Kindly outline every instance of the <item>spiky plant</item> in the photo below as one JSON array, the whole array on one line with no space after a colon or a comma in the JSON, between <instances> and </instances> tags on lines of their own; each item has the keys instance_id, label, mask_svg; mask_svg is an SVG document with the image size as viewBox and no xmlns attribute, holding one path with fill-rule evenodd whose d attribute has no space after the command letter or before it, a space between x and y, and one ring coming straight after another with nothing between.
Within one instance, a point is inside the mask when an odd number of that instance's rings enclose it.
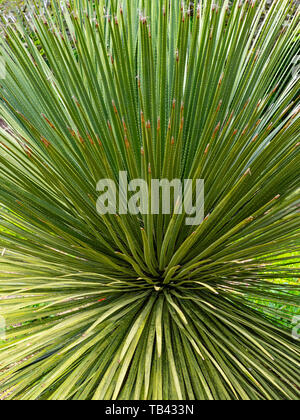
<instances>
[{"instance_id":1,"label":"spiky plant","mask_svg":"<svg viewBox=\"0 0 300 420\"><path fill-rule=\"evenodd\" d=\"M299 11L287 0L274 1L265 15L266 1L222 1L202 0L199 4L174 0L101 0L89 1L79 0L69 3L52 1L49 8L2 27L1 50L6 62L6 77L1 83L1 115L8 127L1 130L0 179L0 234L2 251L0 271L1 313L7 324L6 339L0 346L0 392L9 399L143 399L256 400L299 399L299 344L289 329L277 321L278 316L293 325L285 306L299 307L299 271L290 265L299 261L299 184L300 180L298 78L289 76L283 66L299 30ZM99 215L96 209L98 180L109 178L118 183L118 171L127 171L129 178L156 179L205 179L205 220L198 226L186 226L184 214L158 215ZM270 302L282 304L281 310L274 311Z\"/></svg>"}]
</instances>

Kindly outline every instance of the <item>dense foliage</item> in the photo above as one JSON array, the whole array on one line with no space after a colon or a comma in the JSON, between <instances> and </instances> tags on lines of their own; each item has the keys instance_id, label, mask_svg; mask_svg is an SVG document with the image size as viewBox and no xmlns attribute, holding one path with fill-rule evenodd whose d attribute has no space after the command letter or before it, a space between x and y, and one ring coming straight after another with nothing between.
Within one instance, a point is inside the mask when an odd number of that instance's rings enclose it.
<instances>
[{"instance_id":1,"label":"dense foliage","mask_svg":"<svg viewBox=\"0 0 300 420\"><path fill-rule=\"evenodd\" d=\"M299 342L291 335L292 321L287 305L299 310L299 269L290 266L299 261L300 156L299 151L299 78L286 63L299 31L299 10L288 0L274 1L265 14L266 1L220 1L182 2L178 0L97 0L93 2L79 0L67 2L52 1L47 9L40 8L28 21L20 15L15 23L3 22L0 51L6 62L6 77L0 82L0 114L9 128L0 130L0 244L3 251L0 260L0 312L7 324L6 340L0 344L0 389L9 399L250 399L254 400L299 399ZM96 183L104 177L118 181L118 171L127 171L130 179L143 178L150 184L152 178L205 179L205 219L198 227L186 226L183 214L145 215L98 215Z\"/></svg>"}]
</instances>

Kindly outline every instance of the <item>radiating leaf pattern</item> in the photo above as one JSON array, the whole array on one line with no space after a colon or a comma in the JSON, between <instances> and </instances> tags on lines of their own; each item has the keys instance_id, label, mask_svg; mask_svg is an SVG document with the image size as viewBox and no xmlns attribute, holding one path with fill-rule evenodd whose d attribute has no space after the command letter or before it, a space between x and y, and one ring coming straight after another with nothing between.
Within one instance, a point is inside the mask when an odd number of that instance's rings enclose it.
<instances>
[{"instance_id":1,"label":"radiating leaf pattern","mask_svg":"<svg viewBox=\"0 0 300 420\"><path fill-rule=\"evenodd\" d=\"M299 9L288 0L274 1L265 15L266 1L225 1L133 0L53 1L47 9L34 12L28 21L21 14L16 22L4 25L0 43L1 54L5 57L7 76L0 84L0 115L9 126L9 130L0 129L0 241L3 252L0 258L0 315L4 316L8 327L7 340L0 345L0 390L10 399L141 399L256 400L299 399L299 343L292 338L291 330L275 320L279 317L291 325L291 314L284 309L287 304L299 311L299 292L299 269L289 267L299 261L300 156L299 151L299 78L290 76L290 67L285 65L299 33ZM205 219L199 227L186 227L183 215L99 215L96 210L98 179L109 178L118 182L118 171L127 171L131 179L178 178L205 179Z\"/></svg>"}]
</instances>

